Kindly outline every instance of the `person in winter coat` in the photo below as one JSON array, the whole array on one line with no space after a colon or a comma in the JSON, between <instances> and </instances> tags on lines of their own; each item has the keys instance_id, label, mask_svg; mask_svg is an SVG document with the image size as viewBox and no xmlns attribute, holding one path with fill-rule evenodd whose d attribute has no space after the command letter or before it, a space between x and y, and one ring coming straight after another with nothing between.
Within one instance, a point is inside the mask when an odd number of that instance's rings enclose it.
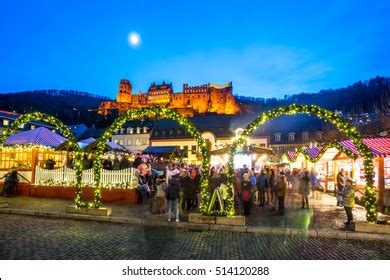
<instances>
[{"instance_id":1,"label":"person in winter coat","mask_svg":"<svg viewBox=\"0 0 390 280\"><path fill-rule=\"evenodd\" d=\"M196 195L195 189L193 181L190 176L190 175L186 170L183 174L183 175L180 180L181 185L183 192L186 208L184 208L188 211L191 210L194 204L195 199Z\"/></svg>"},{"instance_id":2,"label":"person in winter coat","mask_svg":"<svg viewBox=\"0 0 390 280\"><path fill-rule=\"evenodd\" d=\"M266 198L265 194L267 186L267 180L266 175L264 170L263 169L257 179L257 183L259 200L258 202L260 206L264 206L265 202L265 198Z\"/></svg>"},{"instance_id":3,"label":"person in winter coat","mask_svg":"<svg viewBox=\"0 0 390 280\"><path fill-rule=\"evenodd\" d=\"M5 178L4 183L4 190L1 192L6 192L7 196L9 197L13 196L18 183L18 178L17 174L18 174L15 168L12 168L9 172L4 175L1 179ZM4 193L1 193L1 197L3 194Z\"/></svg>"},{"instance_id":4,"label":"person in winter coat","mask_svg":"<svg viewBox=\"0 0 390 280\"><path fill-rule=\"evenodd\" d=\"M302 179L301 177L300 187L299 191L302 197L302 209L307 208L309 208L308 196L310 192L310 180L308 171L305 171L303 174Z\"/></svg>"},{"instance_id":5,"label":"person in winter coat","mask_svg":"<svg viewBox=\"0 0 390 280\"><path fill-rule=\"evenodd\" d=\"M346 180L346 184L342 193L343 198L342 203L344 206L345 211L347 215L347 221L348 222L344 223L347 227L353 221L353 217L352 210L355 204L355 199L354 197L355 191L352 180L348 179Z\"/></svg>"},{"instance_id":6,"label":"person in winter coat","mask_svg":"<svg viewBox=\"0 0 390 280\"><path fill-rule=\"evenodd\" d=\"M346 179L344 170L342 167L338 174L336 178L337 182L337 186L338 194L341 194L344 188L346 183ZM341 203L340 199L337 198L337 206L342 206ZM338 197L341 197L343 195L338 195Z\"/></svg>"},{"instance_id":7,"label":"person in winter coat","mask_svg":"<svg viewBox=\"0 0 390 280\"><path fill-rule=\"evenodd\" d=\"M244 215L249 215L251 210L252 205L253 191L251 182L249 180L249 174L247 173L246 172L243 176L243 180L241 186L241 198L243 205L244 211Z\"/></svg>"},{"instance_id":8,"label":"person in winter coat","mask_svg":"<svg viewBox=\"0 0 390 280\"><path fill-rule=\"evenodd\" d=\"M195 172L194 179L193 178L195 191L196 194L194 207L196 208L199 204L200 206L201 196L201 181L202 177L200 173L199 168L195 168Z\"/></svg>"},{"instance_id":9,"label":"person in winter coat","mask_svg":"<svg viewBox=\"0 0 390 280\"><path fill-rule=\"evenodd\" d=\"M156 198L155 196L156 210L157 208L159 214L163 214L166 209L167 202L166 199L166 194L167 186L164 175L161 175L156 178Z\"/></svg>"},{"instance_id":10,"label":"person in winter coat","mask_svg":"<svg viewBox=\"0 0 390 280\"><path fill-rule=\"evenodd\" d=\"M172 213L174 214L174 218L176 222L179 222L179 197L181 189L180 179L178 174L171 177L168 182L167 193L168 209L167 211L168 221L172 221Z\"/></svg>"},{"instance_id":11,"label":"person in winter coat","mask_svg":"<svg viewBox=\"0 0 390 280\"><path fill-rule=\"evenodd\" d=\"M285 199L287 188L287 181L285 177L283 172L281 172L277 184L276 190L276 194L278 198L279 210L279 212L282 216L285 212Z\"/></svg>"}]
</instances>

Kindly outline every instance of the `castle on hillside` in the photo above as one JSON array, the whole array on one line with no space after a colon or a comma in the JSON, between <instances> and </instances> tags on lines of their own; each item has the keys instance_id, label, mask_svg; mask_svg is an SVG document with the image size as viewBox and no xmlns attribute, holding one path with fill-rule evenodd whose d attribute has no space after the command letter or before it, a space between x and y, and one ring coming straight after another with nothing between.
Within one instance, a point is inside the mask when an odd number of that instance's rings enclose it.
<instances>
[{"instance_id":1,"label":"castle on hillside","mask_svg":"<svg viewBox=\"0 0 390 280\"><path fill-rule=\"evenodd\" d=\"M117 94L116 101L105 101L101 103L97 113L104 115L110 114L111 111L117 110L120 115L130 109L141 108L152 106L159 106L174 109L186 116L193 116L199 114L209 113L224 114L236 114L241 112L241 108L238 102L234 100L231 82L223 86L211 84L207 84L199 86L189 86L184 83L182 92L174 93L172 83L168 84L165 83L159 84L152 83L147 92L143 93L132 94L132 85L128 79L122 79L119 85L119 89Z\"/></svg>"}]
</instances>

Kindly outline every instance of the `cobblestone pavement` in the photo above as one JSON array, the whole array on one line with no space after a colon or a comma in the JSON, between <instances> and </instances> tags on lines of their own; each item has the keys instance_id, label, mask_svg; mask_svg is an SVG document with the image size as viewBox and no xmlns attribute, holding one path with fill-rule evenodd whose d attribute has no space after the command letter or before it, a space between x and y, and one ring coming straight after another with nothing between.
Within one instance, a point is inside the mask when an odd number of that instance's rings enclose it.
<instances>
[{"instance_id":1,"label":"cobblestone pavement","mask_svg":"<svg viewBox=\"0 0 390 280\"><path fill-rule=\"evenodd\" d=\"M285 216L279 216L277 212L270 210L270 207L263 207L253 206L251 215L247 219L247 225L256 226L281 227L299 228L308 229L343 229L346 216L343 208L336 207L335 197L324 193L320 199L310 199L310 209L300 210L300 197L289 190L286 200L286 206L287 210ZM2 198L9 203L9 208L14 208L38 211L53 212L65 212L65 207L74 203L69 200L23 197L15 197L13 198ZM112 207L112 216L117 217L134 217L144 219L166 220L165 215L154 215L150 214L148 205L136 204L138 205L120 204L106 203L102 206ZM365 210L362 206L356 205L353 211L355 220L358 221L365 221ZM187 221L188 212L181 213L181 220ZM380 219L389 219L389 216L380 215Z\"/></svg>"},{"instance_id":2,"label":"cobblestone pavement","mask_svg":"<svg viewBox=\"0 0 390 280\"><path fill-rule=\"evenodd\" d=\"M165 228L141 227L117 224L111 224L87 221L64 220L5 214L0 214L0 259L390 259L390 242L332 239L307 239L303 237L289 237L244 233L216 231L195 231Z\"/></svg>"}]
</instances>

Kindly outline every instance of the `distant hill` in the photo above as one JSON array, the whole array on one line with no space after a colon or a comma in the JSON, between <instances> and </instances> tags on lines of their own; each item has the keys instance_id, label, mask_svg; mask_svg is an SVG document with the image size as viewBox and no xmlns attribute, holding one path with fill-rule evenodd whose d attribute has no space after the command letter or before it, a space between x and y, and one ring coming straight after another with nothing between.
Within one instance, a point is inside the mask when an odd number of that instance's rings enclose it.
<instances>
[{"instance_id":1,"label":"distant hill","mask_svg":"<svg viewBox=\"0 0 390 280\"><path fill-rule=\"evenodd\" d=\"M51 89L47 90L39 90L0 94L0 110L14 111L18 113L26 113L38 111L56 116L67 124L80 123L84 123L91 126L93 122L96 126L105 126L111 122L105 118L98 115L94 110L99 106L102 101L110 100L108 97L100 96L84 92L72 90L62 90Z\"/></svg>"},{"instance_id":2,"label":"distant hill","mask_svg":"<svg viewBox=\"0 0 390 280\"><path fill-rule=\"evenodd\" d=\"M378 76L367 81L359 81L351 85L344 88L322 90L316 93L303 93L286 96L280 99L274 98L259 98L240 96L236 96L236 98L244 107L248 111L256 112L256 113L295 103L300 104L314 104L333 111L337 110L353 115L357 115L363 113L371 113L383 111L390 112L390 78Z\"/></svg>"}]
</instances>

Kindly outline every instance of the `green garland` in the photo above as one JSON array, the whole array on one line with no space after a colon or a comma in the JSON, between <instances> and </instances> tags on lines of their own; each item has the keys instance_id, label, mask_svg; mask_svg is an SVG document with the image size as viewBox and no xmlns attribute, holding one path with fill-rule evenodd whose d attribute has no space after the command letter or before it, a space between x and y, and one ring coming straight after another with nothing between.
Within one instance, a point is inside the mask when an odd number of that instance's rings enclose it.
<instances>
[{"instance_id":1,"label":"green garland","mask_svg":"<svg viewBox=\"0 0 390 280\"><path fill-rule=\"evenodd\" d=\"M329 143L322 147L321 151L318 154L315 158L313 158L306 152L306 148L297 148L296 153L292 159L288 156L288 152L283 153L281 157L286 156L287 160L291 163L296 161L299 154L303 154L306 160L310 161L311 163L315 163L319 160L320 160L323 155L327 150L331 148L335 148L344 153L348 157L353 159L357 157L353 152L347 149L339 143L337 142L331 142L333 143Z\"/></svg>"},{"instance_id":2,"label":"green garland","mask_svg":"<svg viewBox=\"0 0 390 280\"><path fill-rule=\"evenodd\" d=\"M373 184L374 171L373 168L373 157L367 146L363 142L360 134L357 128L347 122L330 111L323 109L318 106L310 105L299 105L293 104L291 105L278 108L264 113L259 116L247 126L238 139L231 146L228 164L228 183L230 187L228 190L228 197L226 205L227 214L230 216L234 215L232 187L232 178L234 170L233 160L235 155L246 142L248 137L260 126L269 121L277 117L284 115L306 114L315 115L321 119L325 119L333 124L351 140L363 157L364 167L366 175L365 201L366 215L367 222L375 223L377 219L376 199Z\"/></svg>"},{"instance_id":3,"label":"green garland","mask_svg":"<svg viewBox=\"0 0 390 280\"><path fill-rule=\"evenodd\" d=\"M77 207L87 207L86 203L82 201L82 187L81 183L82 177L82 166L83 152L80 148L75 137L68 127L62 122L60 120L53 116L38 112L32 112L34 113L23 114L18 117L8 128L4 130L0 138L0 145L3 145L8 137L14 133L20 126L32 121L42 121L49 124L53 126L62 133L64 137L68 139L69 143L69 147L75 151L75 158L76 180L76 184L75 188L76 190L75 203Z\"/></svg>"},{"instance_id":4,"label":"green garland","mask_svg":"<svg viewBox=\"0 0 390 280\"><path fill-rule=\"evenodd\" d=\"M106 142L109 141L114 132L122 127L126 122L137 119L142 119L146 117L167 118L177 121L180 125L185 127L186 131L194 138L200 148L202 156L202 167L206 175L202 177L201 186L201 198L200 212L205 215L210 215L207 208L210 197L208 190L208 174L210 162L210 153L205 141L201 134L192 122L172 109L157 107L149 107L140 109L130 110L115 120L113 124L106 129L102 137L97 140L97 150L96 150L93 164L94 172L95 189L94 194L94 201L90 203L89 207L100 207L101 203L101 173L100 175L102 162L101 161Z\"/></svg>"}]
</instances>

